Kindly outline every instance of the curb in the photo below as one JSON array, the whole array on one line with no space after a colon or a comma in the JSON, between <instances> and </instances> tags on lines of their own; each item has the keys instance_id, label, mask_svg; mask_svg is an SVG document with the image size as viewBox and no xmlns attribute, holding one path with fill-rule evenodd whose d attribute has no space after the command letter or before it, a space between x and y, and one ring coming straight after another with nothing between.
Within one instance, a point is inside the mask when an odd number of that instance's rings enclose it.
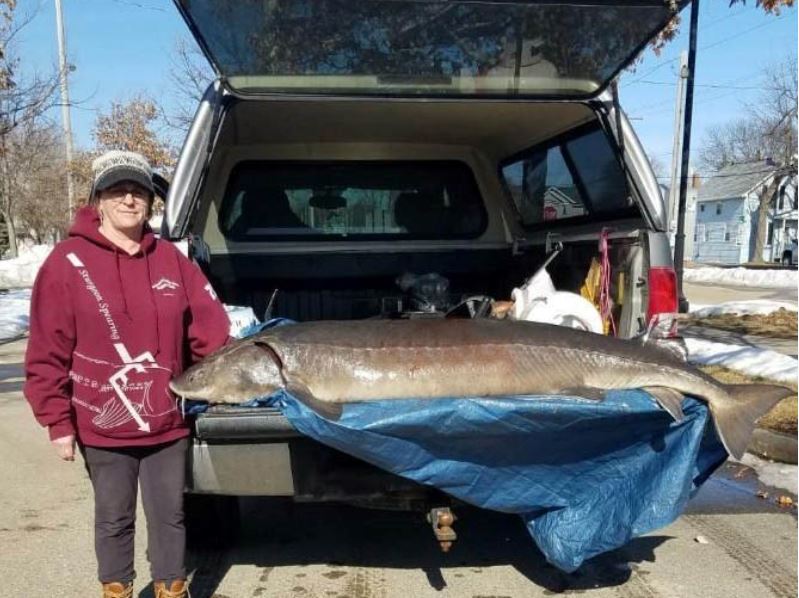
<instances>
[{"instance_id":1,"label":"curb","mask_svg":"<svg viewBox=\"0 0 799 598\"><path fill-rule=\"evenodd\" d=\"M761 428L756 428L752 435L747 451L760 457L767 459L784 463L797 465L797 449L799 445L796 435L792 435L776 432Z\"/></svg>"}]
</instances>

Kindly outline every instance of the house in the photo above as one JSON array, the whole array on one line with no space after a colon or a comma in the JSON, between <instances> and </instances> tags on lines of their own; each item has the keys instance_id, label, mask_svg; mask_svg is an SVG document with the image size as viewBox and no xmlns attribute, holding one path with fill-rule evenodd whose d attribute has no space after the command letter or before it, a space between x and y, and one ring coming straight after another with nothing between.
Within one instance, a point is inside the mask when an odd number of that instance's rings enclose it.
<instances>
[{"instance_id":1,"label":"house","mask_svg":"<svg viewBox=\"0 0 799 598\"><path fill-rule=\"evenodd\" d=\"M771 183L776 175L781 178L771 201L768 213L767 233L761 258L765 261L781 261L785 252L790 250L791 240L797 237L797 183L795 175L784 175L770 160L729 165L708 176L699 191L696 204L693 252L685 255L692 255L693 261L703 263L736 264L756 261L755 250L760 195Z\"/></svg>"},{"instance_id":2,"label":"house","mask_svg":"<svg viewBox=\"0 0 799 598\"><path fill-rule=\"evenodd\" d=\"M694 234L696 219L695 215L697 198L701 183L701 179L698 173L691 169L686 188L686 203L684 221L684 242L683 251L686 258L691 259L694 253ZM668 185L660 183L661 194L667 200L668 212L668 233L670 245L673 253L676 239L678 213L679 185L675 187L674 194Z\"/></svg>"}]
</instances>

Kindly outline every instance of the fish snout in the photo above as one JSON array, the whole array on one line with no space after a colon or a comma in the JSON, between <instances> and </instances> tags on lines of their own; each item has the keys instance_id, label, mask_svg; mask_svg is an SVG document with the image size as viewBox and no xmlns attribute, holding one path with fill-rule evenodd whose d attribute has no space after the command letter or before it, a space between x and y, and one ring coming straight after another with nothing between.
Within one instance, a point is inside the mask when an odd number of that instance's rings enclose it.
<instances>
[{"instance_id":1,"label":"fish snout","mask_svg":"<svg viewBox=\"0 0 799 598\"><path fill-rule=\"evenodd\" d=\"M205 377L199 371L194 368L190 368L179 376L173 379L169 382L169 386L172 392L177 395L186 398L192 398L199 399L206 398L203 391L205 385L203 381Z\"/></svg>"}]
</instances>

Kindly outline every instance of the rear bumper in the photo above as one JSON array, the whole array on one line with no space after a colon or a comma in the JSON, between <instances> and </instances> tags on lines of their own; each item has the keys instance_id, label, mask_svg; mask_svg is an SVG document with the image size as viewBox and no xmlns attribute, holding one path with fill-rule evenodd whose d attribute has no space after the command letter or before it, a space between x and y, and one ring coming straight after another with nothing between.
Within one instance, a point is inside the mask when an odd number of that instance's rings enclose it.
<instances>
[{"instance_id":1,"label":"rear bumper","mask_svg":"<svg viewBox=\"0 0 799 598\"><path fill-rule=\"evenodd\" d=\"M280 411L274 408L250 408L215 406L211 411L199 415L195 422L195 436L197 440L213 443L228 442L241 442L251 440L261 442L273 440L283 440L301 436Z\"/></svg>"},{"instance_id":2,"label":"rear bumper","mask_svg":"<svg viewBox=\"0 0 799 598\"><path fill-rule=\"evenodd\" d=\"M188 458L187 489L193 493L244 496L292 496L296 501L317 502L336 501L390 508L412 509L422 505L433 495L440 496L439 492L395 475L301 435L278 410L267 408L216 408L212 411L198 416L194 425L195 433Z\"/></svg>"}]
</instances>

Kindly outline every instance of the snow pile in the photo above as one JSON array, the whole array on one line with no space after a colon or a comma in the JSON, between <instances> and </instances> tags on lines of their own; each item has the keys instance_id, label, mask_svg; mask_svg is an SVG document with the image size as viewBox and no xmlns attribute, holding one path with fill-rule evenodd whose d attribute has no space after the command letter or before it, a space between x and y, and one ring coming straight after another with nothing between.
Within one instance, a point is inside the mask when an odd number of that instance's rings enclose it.
<instances>
[{"instance_id":1,"label":"snow pile","mask_svg":"<svg viewBox=\"0 0 799 598\"><path fill-rule=\"evenodd\" d=\"M796 288L799 281L798 271L791 269L779 270L735 268L698 267L684 269L683 279L686 282L727 286L752 287L769 288Z\"/></svg>"},{"instance_id":2,"label":"snow pile","mask_svg":"<svg viewBox=\"0 0 799 598\"><path fill-rule=\"evenodd\" d=\"M29 326L29 318L31 289L19 289L0 293L0 342L12 340L26 333ZM230 336L238 337L241 331L256 323L257 319L250 307L232 306L225 305L225 310L230 320Z\"/></svg>"},{"instance_id":3,"label":"snow pile","mask_svg":"<svg viewBox=\"0 0 799 598\"><path fill-rule=\"evenodd\" d=\"M258 321L251 307L224 305L230 322L230 336L240 339L242 331L247 329Z\"/></svg>"},{"instance_id":4,"label":"snow pile","mask_svg":"<svg viewBox=\"0 0 799 598\"><path fill-rule=\"evenodd\" d=\"M719 365L752 376L756 376L779 382L797 383L797 360L789 356L773 351L757 347L722 343L689 337L685 339L688 349L690 362L695 364L712 365Z\"/></svg>"},{"instance_id":5,"label":"snow pile","mask_svg":"<svg viewBox=\"0 0 799 598\"><path fill-rule=\"evenodd\" d=\"M19 289L0 294L0 341L10 340L22 335L27 331L29 324L30 299L31 293L30 289Z\"/></svg>"},{"instance_id":6,"label":"snow pile","mask_svg":"<svg viewBox=\"0 0 799 598\"><path fill-rule=\"evenodd\" d=\"M785 309L789 311L797 311L797 303L788 301L758 300L748 300L746 301L734 301L713 305L691 304L690 309L690 313L697 317L703 317L723 315L727 314L748 315L768 315L781 309Z\"/></svg>"},{"instance_id":7,"label":"snow pile","mask_svg":"<svg viewBox=\"0 0 799 598\"><path fill-rule=\"evenodd\" d=\"M757 473L759 481L763 484L777 488L786 490L795 495L797 494L797 473L799 469L796 465L792 465L767 461L750 454L746 454L740 462L754 469Z\"/></svg>"},{"instance_id":8,"label":"snow pile","mask_svg":"<svg viewBox=\"0 0 799 598\"><path fill-rule=\"evenodd\" d=\"M37 273L41 265L52 250L52 246L46 245L33 245L33 246L20 248L20 255L16 258L0 260L0 288L6 289L31 287L35 279Z\"/></svg>"}]
</instances>

